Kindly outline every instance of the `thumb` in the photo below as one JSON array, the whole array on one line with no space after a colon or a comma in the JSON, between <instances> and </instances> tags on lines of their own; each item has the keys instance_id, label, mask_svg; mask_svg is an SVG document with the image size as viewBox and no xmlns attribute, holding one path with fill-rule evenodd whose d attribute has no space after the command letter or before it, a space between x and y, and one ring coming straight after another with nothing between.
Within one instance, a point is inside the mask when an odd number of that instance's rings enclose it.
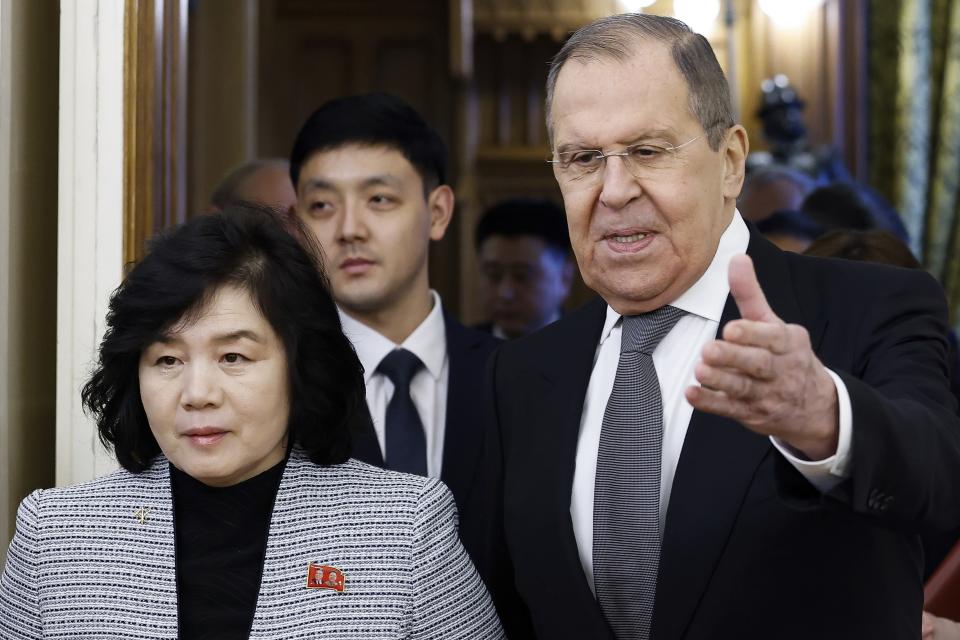
<instances>
[{"instance_id":1,"label":"thumb","mask_svg":"<svg viewBox=\"0 0 960 640\"><path fill-rule=\"evenodd\" d=\"M771 309L757 279L751 258L746 255L738 255L731 259L728 272L730 291L740 311L742 318L757 321L774 321L779 319Z\"/></svg>"}]
</instances>

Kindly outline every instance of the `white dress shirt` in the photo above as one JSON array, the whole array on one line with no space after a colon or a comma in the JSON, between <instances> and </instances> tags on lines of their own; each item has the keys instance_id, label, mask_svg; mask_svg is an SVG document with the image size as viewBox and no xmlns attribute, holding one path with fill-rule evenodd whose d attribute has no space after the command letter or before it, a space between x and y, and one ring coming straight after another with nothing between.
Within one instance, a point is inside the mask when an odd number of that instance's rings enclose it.
<instances>
[{"instance_id":1,"label":"white dress shirt","mask_svg":"<svg viewBox=\"0 0 960 640\"><path fill-rule=\"evenodd\" d=\"M749 242L749 229L736 211L732 221L722 235L713 261L698 281L670 305L687 312L655 349L652 356L660 385L664 417L660 495L660 524L662 533L674 477L693 408L686 400L684 392L687 387L698 384L693 373L703 347L716 337L721 316L729 293L728 266L733 256L745 253ZM608 306L606 319L597 350L581 418L571 503L571 515L581 561L588 582L593 590L593 522L594 494L600 436L604 412L613 387L620 355L621 333L621 315ZM840 425L838 451L823 461L802 461L786 444L771 438L777 450L820 491L826 492L846 477L851 445L852 420L849 396L840 378L827 369L837 387Z\"/></svg>"},{"instance_id":2,"label":"white dress shirt","mask_svg":"<svg viewBox=\"0 0 960 640\"><path fill-rule=\"evenodd\" d=\"M431 289L432 309L420 325L399 346L373 329L339 311L344 334L351 341L364 368L364 378L366 386L366 399L382 454L387 457L385 441L385 417L387 406L393 396L394 386L387 376L377 371L380 362L394 349L403 348L415 354L425 365L413 377L410 386L411 396L425 430L428 476L440 477L443 457L449 368L443 312L440 296Z\"/></svg>"}]
</instances>

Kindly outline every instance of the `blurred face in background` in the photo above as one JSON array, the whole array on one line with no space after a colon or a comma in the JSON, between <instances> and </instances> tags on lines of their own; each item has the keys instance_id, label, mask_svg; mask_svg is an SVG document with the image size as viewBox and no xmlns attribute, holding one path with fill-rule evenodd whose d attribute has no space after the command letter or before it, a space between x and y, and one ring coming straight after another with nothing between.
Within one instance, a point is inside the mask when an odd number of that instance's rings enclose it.
<instances>
[{"instance_id":1,"label":"blurred face in background","mask_svg":"<svg viewBox=\"0 0 960 640\"><path fill-rule=\"evenodd\" d=\"M297 214L314 234L323 248L324 264L337 304L349 314L358 317L384 312L403 305L411 296L426 296L428 289L428 253L430 241L442 239L449 223L453 207L453 195L449 187L441 185L425 193L423 181L417 170L400 151L386 146L349 144L341 147L315 153L304 164L299 174Z\"/></svg>"},{"instance_id":2,"label":"blurred face in background","mask_svg":"<svg viewBox=\"0 0 960 640\"><path fill-rule=\"evenodd\" d=\"M745 219L755 222L765 219L777 211L782 210L799 211L807 194L804 188L786 177L752 185L749 180L745 185L738 204L738 209Z\"/></svg>"},{"instance_id":3,"label":"blurred face in background","mask_svg":"<svg viewBox=\"0 0 960 640\"><path fill-rule=\"evenodd\" d=\"M265 166L257 170L242 183L238 192L238 199L245 201L258 203L284 211L288 211L296 206L296 196L286 166Z\"/></svg>"},{"instance_id":4,"label":"blurred face in background","mask_svg":"<svg viewBox=\"0 0 960 640\"><path fill-rule=\"evenodd\" d=\"M272 467L284 458L290 406L287 360L282 342L245 290L225 285L217 290L196 317L187 316L142 352L139 367L141 400L152 432L165 456L180 470L210 486L229 486L250 478Z\"/></svg>"},{"instance_id":5,"label":"blurred face in background","mask_svg":"<svg viewBox=\"0 0 960 640\"><path fill-rule=\"evenodd\" d=\"M535 330L555 320L570 291L573 275L573 264L562 252L549 246L543 239L532 235L507 236L491 235L480 245L479 254L481 292L484 307L494 325L511 338L520 336Z\"/></svg>"}]
</instances>

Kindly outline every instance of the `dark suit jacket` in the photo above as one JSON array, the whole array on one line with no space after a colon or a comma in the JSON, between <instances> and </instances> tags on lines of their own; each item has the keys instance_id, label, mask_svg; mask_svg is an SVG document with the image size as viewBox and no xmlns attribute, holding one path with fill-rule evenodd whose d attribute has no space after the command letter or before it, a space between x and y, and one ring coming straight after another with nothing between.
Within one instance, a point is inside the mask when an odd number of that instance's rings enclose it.
<instances>
[{"instance_id":1,"label":"dark suit jacket","mask_svg":"<svg viewBox=\"0 0 960 640\"><path fill-rule=\"evenodd\" d=\"M444 316L449 367L445 436L441 480L451 489L461 515L461 527L468 516L464 511L477 477L479 460L483 450L483 435L481 406L483 377L488 356L502 342L488 334L464 326L446 312ZM369 412L365 411L354 436L353 457L373 465L383 467L385 463L373 426Z\"/></svg>"},{"instance_id":2,"label":"dark suit jacket","mask_svg":"<svg viewBox=\"0 0 960 640\"><path fill-rule=\"evenodd\" d=\"M828 495L821 495L762 437L733 421L696 411L692 416L676 472L666 518L653 622L655 640L722 638L918 638L922 601L922 553L917 533L924 526L945 528L960 520L960 428L947 382L945 301L939 285L924 272L835 260L814 259L781 252L752 231L749 250L772 309L785 321L805 325L821 362L841 376L850 394L853 418L852 475ZM510 638L569 639L612 640L613 636L583 574L571 521L570 502L580 418L606 308L600 299L539 332L501 347L491 359L485 488L486 529L465 536L491 589ZM728 297L720 326L739 315L734 301Z\"/></svg>"}]
</instances>

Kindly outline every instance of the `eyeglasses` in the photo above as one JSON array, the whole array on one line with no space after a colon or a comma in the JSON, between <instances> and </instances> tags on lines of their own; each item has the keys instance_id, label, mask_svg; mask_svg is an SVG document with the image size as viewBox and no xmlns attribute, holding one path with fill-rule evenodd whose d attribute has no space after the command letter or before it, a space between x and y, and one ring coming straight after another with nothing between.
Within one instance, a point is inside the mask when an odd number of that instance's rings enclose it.
<instances>
[{"instance_id":1,"label":"eyeglasses","mask_svg":"<svg viewBox=\"0 0 960 640\"><path fill-rule=\"evenodd\" d=\"M568 182L579 180L594 180L603 174L606 159L610 157L621 157L627 170L636 178L646 177L654 173L661 173L676 166L677 152L704 136L701 134L679 145L673 145L644 142L628 146L619 152L604 153L600 150L580 149L555 154L547 162L553 165L555 173L559 179Z\"/></svg>"}]
</instances>

